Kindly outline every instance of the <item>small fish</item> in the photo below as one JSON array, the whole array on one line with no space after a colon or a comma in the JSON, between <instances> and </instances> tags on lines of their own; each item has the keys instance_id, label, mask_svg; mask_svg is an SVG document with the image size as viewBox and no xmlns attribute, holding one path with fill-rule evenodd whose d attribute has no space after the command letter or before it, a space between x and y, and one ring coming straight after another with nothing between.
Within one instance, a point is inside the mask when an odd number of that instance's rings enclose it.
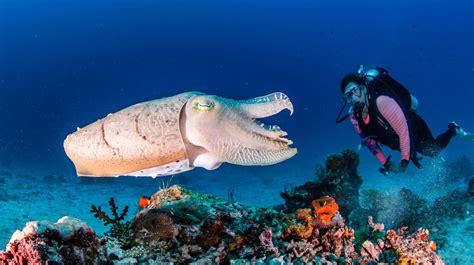
<instances>
[{"instance_id":1,"label":"small fish","mask_svg":"<svg viewBox=\"0 0 474 265\"><path fill-rule=\"evenodd\" d=\"M139 203L139 208L143 208L147 207L150 203L150 197L144 196L140 196Z\"/></svg>"},{"instance_id":2,"label":"small fish","mask_svg":"<svg viewBox=\"0 0 474 265\"><path fill-rule=\"evenodd\" d=\"M436 251L436 249L437 247L435 242L434 241L430 241L429 243L429 247L434 251Z\"/></svg>"}]
</instances>

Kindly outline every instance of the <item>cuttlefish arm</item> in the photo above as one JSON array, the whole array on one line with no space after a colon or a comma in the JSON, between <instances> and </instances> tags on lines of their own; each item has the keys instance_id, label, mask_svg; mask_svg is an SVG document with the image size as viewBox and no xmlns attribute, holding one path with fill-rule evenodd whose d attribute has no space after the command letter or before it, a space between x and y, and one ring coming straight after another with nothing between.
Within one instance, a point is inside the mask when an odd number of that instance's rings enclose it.
<instances>
[{"instance_id":1,"label":"cuttlefish arm","mask_svg":"<svg viewBox=\"0 0 474 265\"><path fill-rule=\"evenodd\" d=\"M198 167L214 169L226 162L241 165L269 165L281 162L296 154L296 149L288 147L293 142L283 137L288 134L275 125L270 126L259 123L256 119L271 116L285 109L293 111L293 106L287 96L280 92L247 100L234 100L196 92L188 92L174 96L133 105L97 121L69 135L64 142L65 152L74 163L78 175L93 176L116 176L121 175L152 176L171 175Z\"/></svg>"},{"instance_id":2,"label":"cuttlefish arm","mask_svg":"<svg viewBox=\"0 0 474 265\"><path fill-rule=\"evenodd\" d=\"M199 146L207 150L206 154L212 156L217 161L241 165L269 165L281 162L295 155L297 150L289 147L293 142L283 137L288 134L275 125L271 126L256 121L257 118L263 118L276 114L285 109L293 113L293 106L287 96L282 93L274 93L269 95L248 100L241 101L206 95L197 96L191 99L186 105L183 126L186 141L195 146Z\"/></svg>"}]
</instances>

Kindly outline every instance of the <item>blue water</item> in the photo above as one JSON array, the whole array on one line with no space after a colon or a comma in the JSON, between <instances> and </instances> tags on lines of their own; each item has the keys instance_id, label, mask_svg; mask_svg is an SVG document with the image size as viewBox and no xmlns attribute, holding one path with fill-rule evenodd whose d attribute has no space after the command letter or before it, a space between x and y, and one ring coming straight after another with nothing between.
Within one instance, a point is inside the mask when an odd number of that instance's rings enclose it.
<instances>
[{"instance_id":1,"label":"blue water","mask_svg":"<svg viewBox=\"0 0 474 265\"><path fill-rule=\"evenodd\" d=\"M452 2L438 0L408 1L250 1L244 0L208 1L0 1L0 164L3 168L36 174L61 173L75 179L74 167L64 153L62 143L68 134L110 113L135 103L194 90L236 99L246 99L278 91L286 93L293 101L295 112L291 117L285 112L268 119L288 132L299 152L296 157L275 166L245 168L227 165L213 172L197 171L202 174L225 179L227 173L252 174L252 179L264 176L268 179L277 172L281 186L274 187L276 192L295 180L312 179L315 163L321 163L328 153L356 147L359 139L348 122L336 126L334 120L342 103L339 87L340 79L360 63L367 67L384 66L420 100L419 112L429 124L435 136L446 129L448 123L454 119L468 131L474 131L474 3L469 0ZM368 181L377 184L379 179L376 160L363 150L361 169ZM466 154L474 158L474 143L462 143L456 138L443 154L448 158ZM399 154L386 150L398 158Z\"/></svg>"}]
</instances>

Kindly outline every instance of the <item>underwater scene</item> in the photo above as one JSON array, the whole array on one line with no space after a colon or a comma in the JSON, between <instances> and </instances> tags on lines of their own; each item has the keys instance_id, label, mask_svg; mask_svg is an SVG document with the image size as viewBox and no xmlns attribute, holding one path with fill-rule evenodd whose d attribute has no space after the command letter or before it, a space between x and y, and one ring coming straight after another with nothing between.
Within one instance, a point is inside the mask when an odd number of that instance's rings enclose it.
<instances>
[{"instance_id":1,"label":"underwater scene","mask_svg":"<svg viewBox=\"0 0 474 265\"><path fill-rule=\"evenodd\" d=\"M474 1L317 1L182 0L84 1L0 1L0 240L0 264L466 264L474 264Z\"/></svg>"}]
</instances>

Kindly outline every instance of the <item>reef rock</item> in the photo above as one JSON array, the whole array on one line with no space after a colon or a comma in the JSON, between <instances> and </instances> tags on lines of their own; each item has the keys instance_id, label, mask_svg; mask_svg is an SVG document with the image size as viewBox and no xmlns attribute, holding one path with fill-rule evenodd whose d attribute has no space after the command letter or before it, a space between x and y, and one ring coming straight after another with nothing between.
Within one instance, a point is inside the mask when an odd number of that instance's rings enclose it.
<instances>
[{"instance_id":1,"label":"reef rock","mask_svg":"<svg viewBox=\"0 0 474 265\"><path fill-rule=\"evenodd\" d=\"M318 167L316 174L316 180L308 182L291 190L282 192L281 196L285 201L284 209L288 212L294 211L300 208L304 208L316 199L326 195L336 199L340 208L340 212L342 216L349 216L353 209L359 208L359 189L362 184L362 178L358 175L357 168L359 164L359 157L358 153L352 150L346 150L340 153L327 156L325 167Z\"/></svg>"},{"instance_id":2,"label":"reef rock","mask_svg":"<svg viewBox=\"0 0 474 265\"><path fill-rule=\"evenodd\" d=\"M99 240L94 231L87 224L76 218L66 216L54 223L47 221L36 221L28 222L22 231L17 230L12 236L6 248L6 252L0 252L0 264L90 264L98 261L98 257L100 245Z\"/></svg>"}]
</instances>

